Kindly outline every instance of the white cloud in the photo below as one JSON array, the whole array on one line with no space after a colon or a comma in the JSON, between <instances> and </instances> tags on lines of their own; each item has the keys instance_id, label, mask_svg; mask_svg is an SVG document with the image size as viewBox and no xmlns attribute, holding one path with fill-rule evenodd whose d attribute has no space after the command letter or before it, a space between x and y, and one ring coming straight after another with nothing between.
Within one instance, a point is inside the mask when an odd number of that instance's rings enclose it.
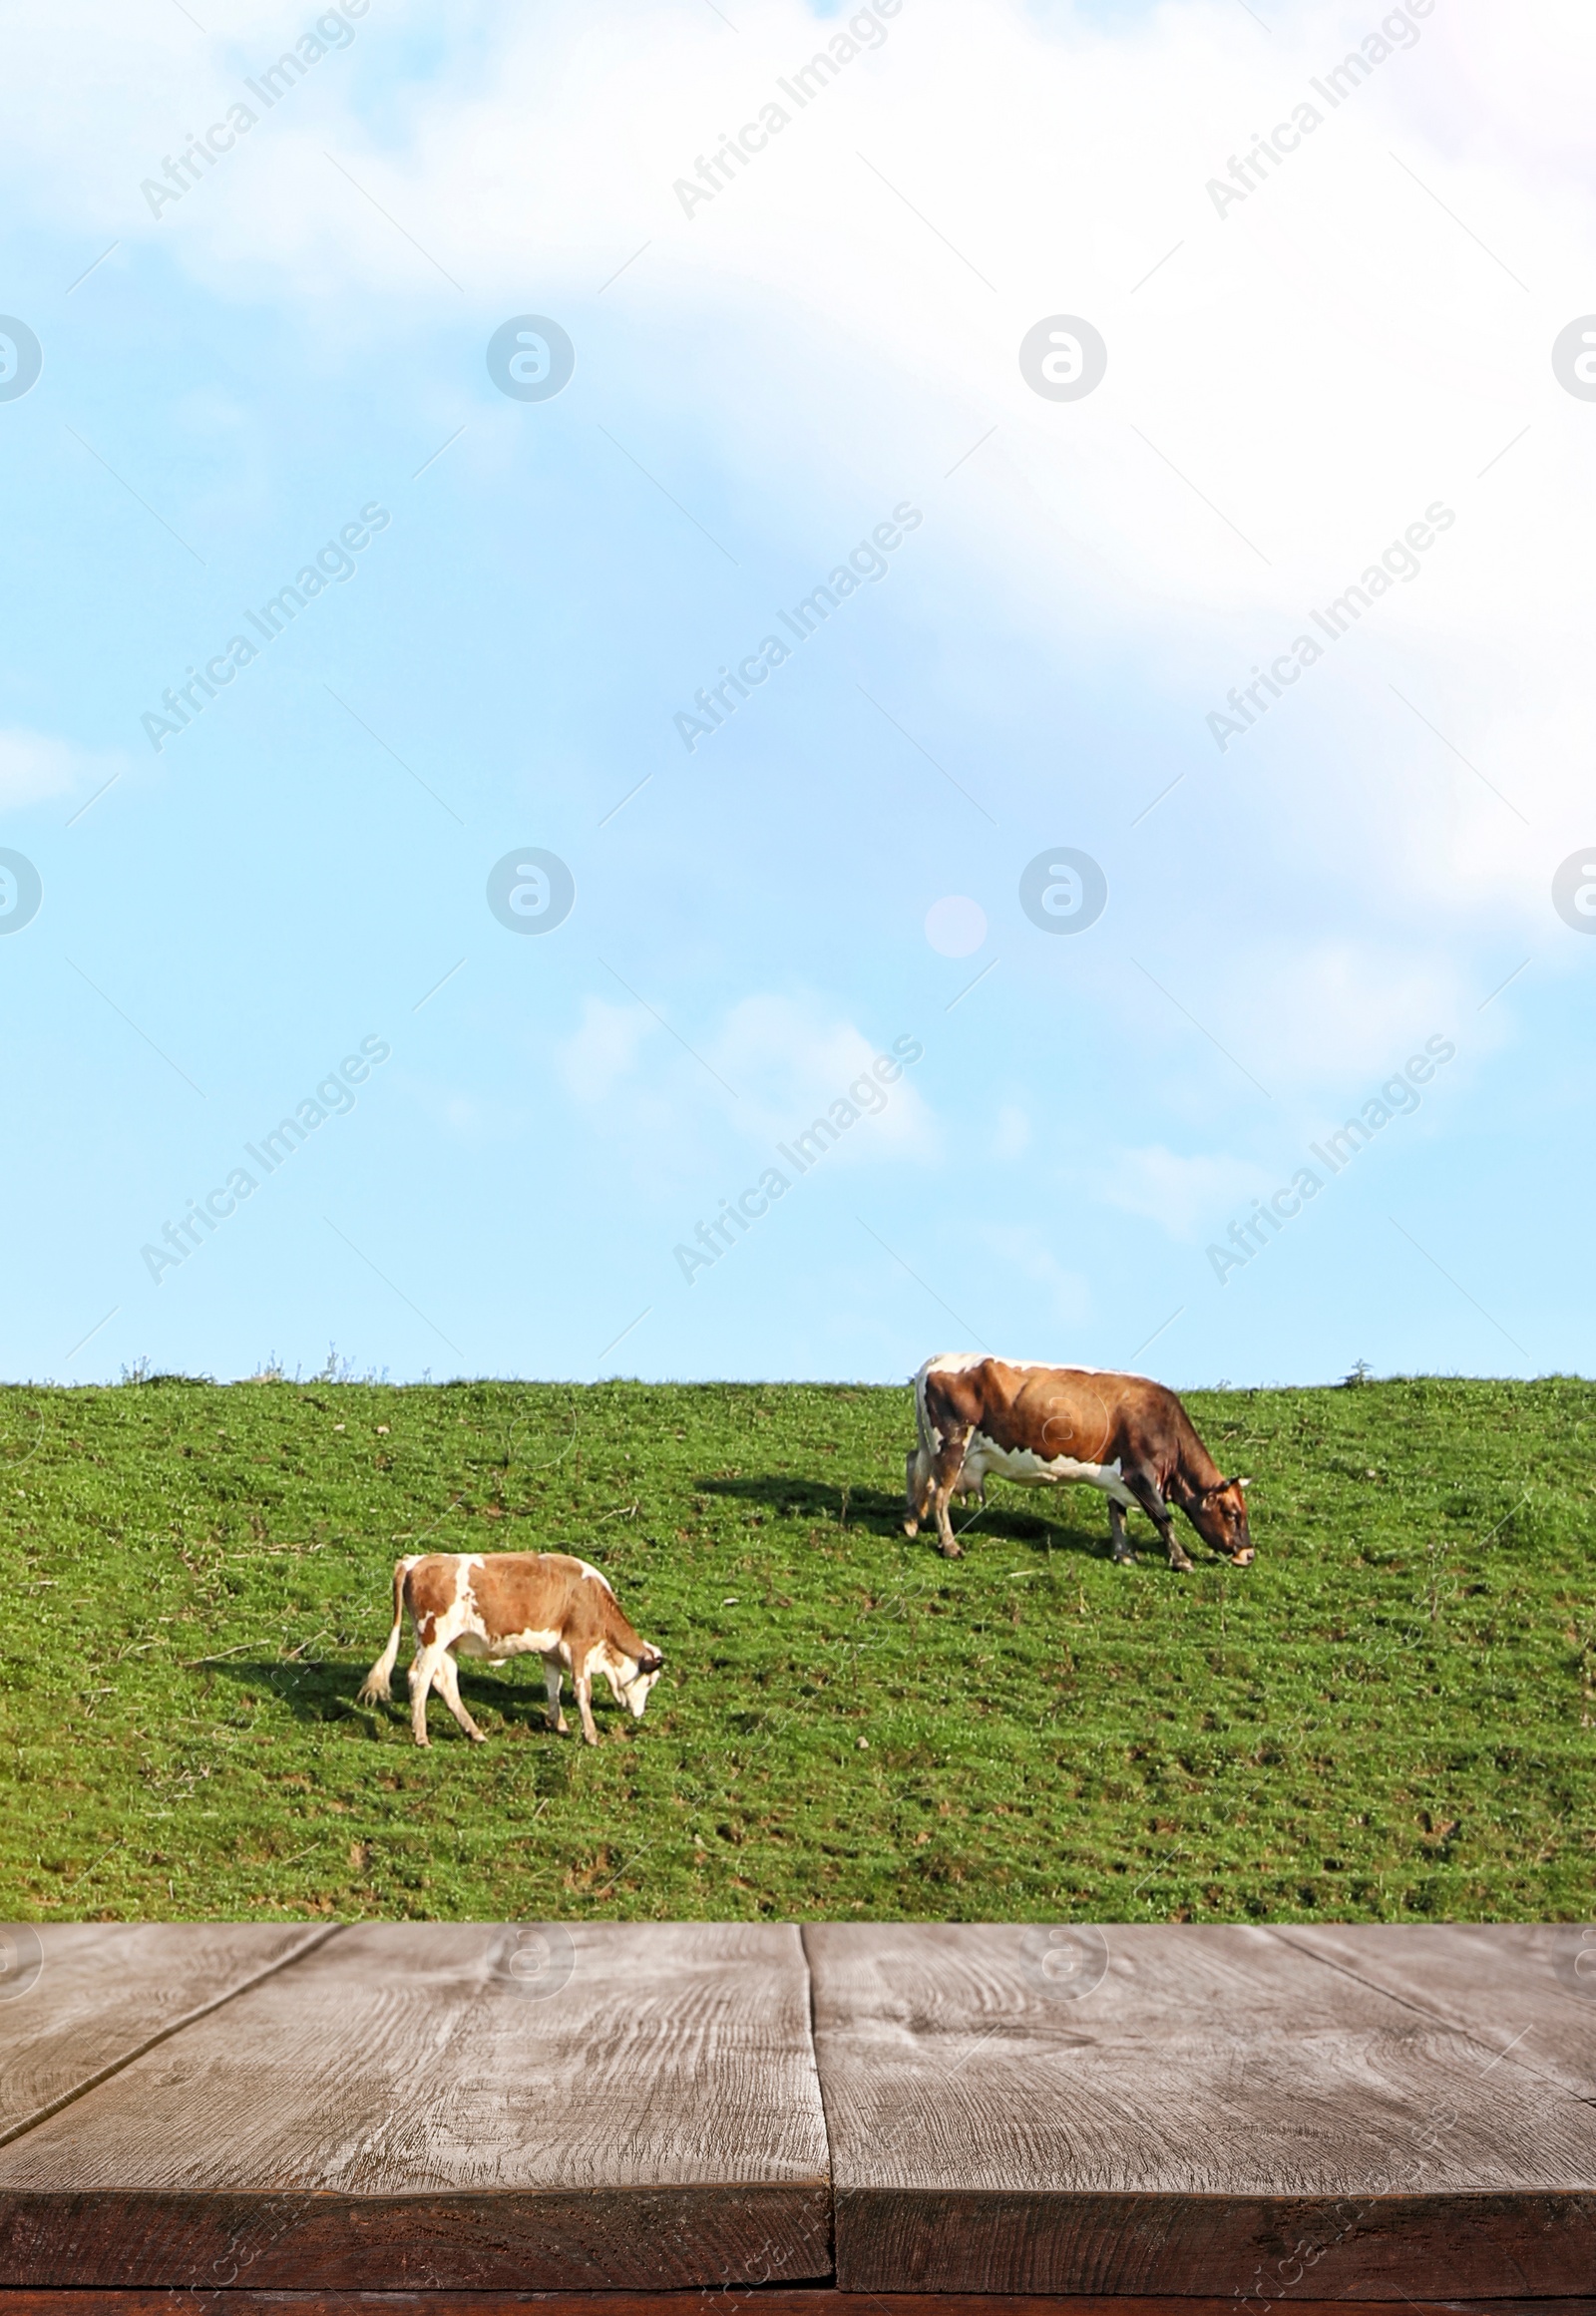
<instances>
[{"instance_id":1,"label":"white cloud","mask_svg":"<svg viewBox=\"0 0 1596 2316\"><path fill-rule=\"evenodd\" d=\"M1022 1278L1044 1292L1035 1300L1048 1317L1072 1324L1083 1324L1091 1314L1090 1288L1083 1277L1060 1264L1038 1232L1030 1226L979 1224L973 1233L977 1241Z\"/></svg>"},{"instance_id":2,"label":"white cloud","mask_svg":"<svg viewBox=\"0 0 1596 2316\"><path fill-rule=\"evenodd\" d=\"M1263 1170L1252 1162L1223 1154L1179 1155L1160 1145L1116 1151L1111 1166L1092 1172L1091 1189L1105 1203L1158 1224L1172 1239L1194 1244L1211 1231L1214 1215L1271 1186Z\"/></svg>"},{"instance_id":3,"label":"white cloud","mask_svg":"<svg viewBox=\"0 0 1596 2316\"><path fill-rule=\"evenodd\" d=\"M658 1025L642 1006L614 1004L592 994L584 999L582 1019L575 1033L555 1046L556 1067L568 1091L581 1103L594 1104L605 1100L620 1082L633 1074L643 1042Z\"/></svg>"},{"instance_id":4,"label":"white cloud","mask_svg":"<svg viewBox=\"0 0 1596 2316\"><path fill-rule=\"evenodd\" d=\"M855 59L689 219L671 188L844 25L791 0L743 0L735 36L709 11L628 0L598 19L570 0L536 14L486 1L440 63L418 7L390 0L157 222L138 182L282 42L280 10L251 7L234 19L235 62L98 0L20 28L14 73L40 94L8 140L15 197L84 232L159 245L219 296L337 302L339 327L319 358L367 361L403 317L461 311L458 291L327 164L324 148L482 304L515 310L534 266L541 302L591 318L598 284L638 250L603 302L647 362L659 440L712 448L765 538L847 537L888 476L927 495L925 612L981 615L1043 651L1065 629L1079 651L1126 650L1208 749L1202 716L1289 643L1436 499L1457 510L1454 528L1225 755L1211 754L1212 810L1245 811L1237 785L1269 769L1271 839L1459 956L1478 945L1481 916L1541 927L1551 868L1582 839L1596 711L1567 607L1583 598L1596 502L1589 409L1556 386L1547 355L1556 330L1594 301L1596 202L1581 163L1596 17L1572 0L1543 0L1533 40L1486 0L1448 0L1266 179L1220 218L1205 188L1382 19L1314 0L1262 31L1233 0L1187 0L1105 29L1015 0L907 0L883 47ZM1067 306L1093 317L1111 348L1105 383L1081 404L1044 403L1021 382L1014 352L1037 317ZM499 455L483 427L461 457ZM53 70L65 38L79 69Z\"/></svg>"},{"instance_id":5,"label":"white cloud","mask_svg":"<svg viewBox=\"0 0 1596 2316\"><path fill-rule=\"evenodd\" d=\"M850 1124L834 1149L837 1159L927 1158L936 1154L937 1142L934 1116L913 1082L914 1063L905 1064L892 1053L898 1030L874 1043L857 1025L826 1013L815 1001L771 993L753 995L736 1005L707 1051L713 1067L737 1092L738 1100L727 1114L742 1132L765 1145L790 1138L843 1102L859 1113L857 1130ZM899 1074L888 1082L875 1069L879 1059Z\"/></svg>"},{"instance_id":6,"label":"white cloud","mask_svg":"<svg viewBox=\"0 0 1596 2316\"><path fill-rule=\"evenodd\" d=\"M1016 1104L1006 1103L999 1106L991 1146L993 1156L1005 1159L1022 1156L1029 1148L1033 1138L1030 1118L1026 1112Z\"/></svg>"},{"instance_id":7,"label":"white cloud","mask_svg":"<svg viewBox=\"0 0 1596 2316\"><path fill-rule=\"evenodd\" d=\"M951 0L909 0L881 48L855 59L689 219L671 188L843 25L790 0L747 0L739 32L641 0L597 23L573 2L538 15L491 5L426 86L374 104L421 13L391 0L157 223L136 189L198 107L234 92L234 73L201 67L180 19L158 40L106 3L73 10L85 72L15 131L21 185L104 229L158 240L223 295L274 274L295 299L338 299L355 334L387 332L394 303L440 309L458 293L327 166L325 148L477 298L521 299L532 248L547 298L586 306L616 263L648 244L607 297L656 352L649 379L664 432L704 436L763 499L782 494L792 526L853 515L887 473L934 481L989 427L998 430L936 510L954 559L982 571L994 614L1032 633L1131 638L1195 722L1440 496L1458 509L1457 528L1271 716L1307 747L1334 747L1339 720L1362 712L1372 729L1338 796L1281 809L1317 831L1389 807L1392 772L1452 773L1386 688L1398 661L1433 720L1537 822L1577 808L1596 715L1565 628L1596 507L1585 411L1552 383L1546 349L1596 273L1596 208L1576 162L1593 20L1569 0L1547 0L1534 42L1510 35L1486 0L1452 0L1352 94L1239 205L1218 216L1205 186L1348 51L1348 12L1319 0L1262 33L1231 0L1195 0L1107 30L1000 0L972 18ZM1543 907L1543 848L1467 773L1439 827L1421 796L1398 806L1370 874L1453 917L1485 890ZM1078 406L1043 403L1022 384L1013 353L1025 328L1062 302L1093 315L1111 345L1105 385ZM234 28L240 62L279 43L280 12L253 8ZM1059 218L1089 221L1059 275ZM1535 434L1481 480L1480 469L1526 424Z\"/></svg>"},{"instance_id":8,"label":"white cloud","mask_svg":"<svg viewBox=\"0 0 1596 2316\"><path fill-rule=\"evenodd\" d=\"M577 1030L553 1048L556 1073L576 1103L601 1113L607 1142L628 1152L654 1196L699 1191L727 1166L726 1129L747 1145L746 1155L729 1163L783 1165L774 1148L825 1118L838 1135L824 1150L829 1168L937 1156L939 1142L935 1117L912 1081L915 1067L892 1055L897 1030L877 1041L812 997L758 992L737 1002L707 1033L685 1021L684 1044L656 1032L661 1025L646 1010L588 995ZM898 1076L885 1083L875 1064L883 1058ZM843 1104L856 1113L850 1122L838 1113Z\"/></svg>"},{"instance_id":9,"label":"white cloud","mask_svg":"<svg viewBox=\"0 0 1596 2316\"><path fill-rule=\"evenodd\" d=\"M1327 1087L1340 1100L1366 1077L1390 1074L1432 1032L1463 1029L1472 1051L1493 1044L1498 1031L1478 1007L1490 984L1471 989L1458 965L1443 951L1388 942L1305 938L1296 948L1272 934L1215 961L1193 960L1181 977L1177 1004L1163 986L1144 979L1134 994L1134 1016L1142 1042L1142 1062L1162 1050L1211 1101L1247 1098L1252 1086L1266 1091L1283 1126L1302 1113L1301 1096Z\"/></svg>"},{"instance_id":10,"label":"white cloud","mask_svg":"<svg viewBox=\"0 0 1596 2316\"><path fill-rule=\"evenodd\" d=\"M126 758L118 751L85 750L56 737L18 728L0 729L0 808L17 808L54 796L65 796L93 790L126 768Z\"/></svg>"}]
</instances>

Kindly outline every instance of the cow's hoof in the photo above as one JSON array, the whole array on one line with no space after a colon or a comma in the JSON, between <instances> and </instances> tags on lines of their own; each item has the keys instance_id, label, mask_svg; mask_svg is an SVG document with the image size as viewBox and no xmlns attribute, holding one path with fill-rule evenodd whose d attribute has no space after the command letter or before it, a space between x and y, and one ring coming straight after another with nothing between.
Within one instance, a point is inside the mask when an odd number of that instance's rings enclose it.
<instances>
[{"instance_id":1,"label":"cow's hoof","mask_svg":"<svg viewBox=\"0 0 1596 2316\"><path fill-rule=\"evenodd\" d=\"M940 1545L939 1549L943 1556L950 1559L956 1559L964 1556L963 1547L956 1542Z\"/></svg>"},{"instance_id":2,"label":"cow's hoof","mask_svg":"<svg viewBox=\"0 0 1596 2316\"><path fill-rule=\"evenodd\" d=\"M904 1532L908 1538L917 1537L919 1525L918 1520L906 1519L904 1523Z\"/></svg>"},{"instance_id":3,"label":"cow's hoof","mask_svg":"<svg viewBox=\"0 0 1596 2316\"><path fill-rule=\"evenodd\" d=\"M1124 1566L1133 1566L1138 1565L1136 1552L1129 1550L1112 1552L1111 1558L1114 1564Z\"/></svg>"},{"instance_id":4,"label":"cow's hoof","mask_svg":"<svg viewBox=\"0 0 1596 2316\"><path fill-rule=\"evenodd\" d=\"M1172 1571L1180 1573L1188 1573L1193 1572L1193 1564L1189 1557L1182 1555L1178 1557L1172 1557L1169 1564Z\"/></svg>"}]
</instances>

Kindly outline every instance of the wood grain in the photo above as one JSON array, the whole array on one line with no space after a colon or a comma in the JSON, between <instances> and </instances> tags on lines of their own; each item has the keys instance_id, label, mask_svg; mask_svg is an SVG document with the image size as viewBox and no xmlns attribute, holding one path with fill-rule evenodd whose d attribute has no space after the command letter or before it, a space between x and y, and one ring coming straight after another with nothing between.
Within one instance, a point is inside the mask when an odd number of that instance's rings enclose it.
<instances>
[{"instance_id":1,"label":"wood grain","mask_svg":"<svg viewBox=\"0 0 1596 2316\"><path fill-rule=\"evenodd\" d=\"M845 2290L1248 2295L1250 2316L1274 2301L1580 2295L1596 2276L1596 2111L1463 2031L1262 1928L1109 1927L1110 1967L1093 1992L1065 2000L1040 1970L1035 1930L930 1925L819 1925L804 1932L813 1972L816 2043L833 2159L838 2284Z\"/></svg>"},{"instance_id":2,"label":"wood grain","mask_svg":"<svg viewBox=\"0 0 1596 2316\"><path fill-rule=\"evenodd\" d=\"M28 1928L39 1949L38 1976L0 2004L0 2143L28 2129L88 2088L263 1975L328 1938L327 1928L302 1926L41 1924Z\"/></svg>"},{"instance_id":3,"label":"wood grain","mask_svg":"<svg viewBox=\"0 0 1596 2316\"><path fill-rule=\"evenodd\" d=\"M513 1932L484 1925L360 1925L185 2033L0 2150L0 2285L600 2288L764 2283L831 2272L828 2168L798 1932L778 1925L572 1925L569 1982L518 1978Z\"/></svg>"},{"instance_id":4,"label":"wood grain","mask_svg":"<svg viewBox=\"0 0 1596 2316\"><path fill-rule=\"evenodd\" d=\"M1477 2041L1483 2063L1508 2049L1518 2068L1545 2078L1577 2099L1596 2097L1596 1930L1565 1924L1491 1925L1403 1924L1360 1926L1291 1926L1276 1935L1429 2017L1443 2021Z\"/></svg>"}]
</instances>

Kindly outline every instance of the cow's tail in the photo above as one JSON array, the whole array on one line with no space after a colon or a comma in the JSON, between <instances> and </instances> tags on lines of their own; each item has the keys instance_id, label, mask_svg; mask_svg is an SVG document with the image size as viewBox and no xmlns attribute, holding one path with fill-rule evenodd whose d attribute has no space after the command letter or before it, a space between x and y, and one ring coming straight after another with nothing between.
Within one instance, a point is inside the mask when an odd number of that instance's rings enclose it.
<instances>
[{"instance_id":1,"label":"cow's tail","mask_svg":"<svg viewBox=\"0 0 1596 2316\"><path fill-rule=\"evenodd\" d=\"M937 1451L938 1437L930 1416L927 1401L928 1379L937 1362L934 1358L927 1358L915 1377L915 1404L918 1439L922 1454L929 1465L934 1459Z\"/></svg>"},{"instance_id":2,"label":"cow's tail","mask_svg":"<svg viewBox=\"0 0 1596 2316\"><path fill-rule=\"evenodd\" d=\"M927 1380L935 1361L928 1358L914 1378L917 1443L906 1455L904 1528L910 1537L917 1534L921 1518L925 1516L929 1498L928 1492L935 1461L936 1437L927 1406Z\"/></svg>"},{"instance_id":3,"label":"cow's tail","mask_svg":"<svg viewBox=\"0 0 1596 2316\"><path fill-rule=\"evenodd\" d=\"M393 1624L384 1650L364 1680L358 1693L359 1701L364 1703L385 1702L391 1699L391 1681L401 1642L404 1612L404 1587L408 1575L420 1556L409 1556L396 1561L393 1573Z\"/></svg>"}]
</instances>

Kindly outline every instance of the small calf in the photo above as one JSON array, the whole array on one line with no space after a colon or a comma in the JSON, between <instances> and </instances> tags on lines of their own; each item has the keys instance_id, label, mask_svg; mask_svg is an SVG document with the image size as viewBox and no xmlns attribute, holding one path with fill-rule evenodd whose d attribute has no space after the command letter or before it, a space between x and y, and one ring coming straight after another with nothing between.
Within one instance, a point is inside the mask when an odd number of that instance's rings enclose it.
<instances>
[{"instance_id":1,"label":"small calf","mask_svg":"<svg viewBox=\"0 0 1596 2316\"><path fill-rule=\"evenodd\" d=\"M417 1647L408 1676L414 1741L427 1746L426 1706L434 1682L463 1734L475 1741L487 1741L460 1699L456 1662L458 1655L498 1662L530 1652L543 1656L551 1727L562 1735L568 1728L560 1702L564 1673L571 1672L586 1742L598 1742L591 1707L592 1676L602 1671L616 1699L639 1721L664 1659L642 1640L624 1615L606 1579L583 1560L558 1553L412 1555L396 1562L393 1579L394 1622L386 1647L359 1690L361 1702L387 1701L407 1609L414 1629Z\"/></svg>"}]
</instances>

